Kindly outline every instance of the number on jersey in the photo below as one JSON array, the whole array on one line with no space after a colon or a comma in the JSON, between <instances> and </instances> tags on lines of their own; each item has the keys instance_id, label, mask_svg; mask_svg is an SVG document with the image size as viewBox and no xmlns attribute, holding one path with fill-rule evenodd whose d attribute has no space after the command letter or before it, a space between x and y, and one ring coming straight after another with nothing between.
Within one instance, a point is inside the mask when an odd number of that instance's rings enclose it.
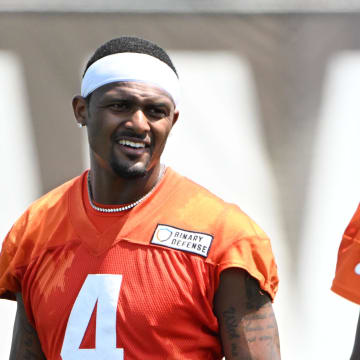
<instances>
[{"instance_id":1,"label":"number on jersey","mask_svg":"<svg viewBox=\"0 0 360 360\"><path fill-rule=\"evenodd\" d=\"M116 347L116 313L119 295L122 279L122 275L105 274L89 274L86 279L80 291L70 314L66 330L61 353L62 360L97 360L101 359L112 360L124 360L124 350ZM80 349L80 346L96 304L97 304L96 321L96 336L94 349Z\"/></svg>"}]
</instances>

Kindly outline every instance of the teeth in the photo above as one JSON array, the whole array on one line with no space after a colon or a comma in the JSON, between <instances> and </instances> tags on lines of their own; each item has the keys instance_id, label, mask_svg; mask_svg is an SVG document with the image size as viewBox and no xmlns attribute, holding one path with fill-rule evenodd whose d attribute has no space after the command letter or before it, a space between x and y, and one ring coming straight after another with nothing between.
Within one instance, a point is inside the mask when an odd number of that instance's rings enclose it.
<instances>
[{"instance_id":1,"label":"teeth","mask_svg":"<svg viewBox=\"0 0 360 360\"><path fill-rule=\"evenodd\" d=\"M117 142L121 145L123 145L135 148L145 148L145 144L141 143L138 143L127 140L120 140Z\"/></svg>"}]
</instances>

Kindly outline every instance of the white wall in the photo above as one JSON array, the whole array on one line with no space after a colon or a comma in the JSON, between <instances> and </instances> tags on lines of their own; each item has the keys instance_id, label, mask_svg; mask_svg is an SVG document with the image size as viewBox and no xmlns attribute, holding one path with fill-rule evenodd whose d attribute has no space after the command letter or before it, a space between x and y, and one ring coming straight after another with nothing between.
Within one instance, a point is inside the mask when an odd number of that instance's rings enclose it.
<instances>
[{"instance_id":1,"label":"white wall","mask_svg":"<svg viewBox=\"0 0 360 360\"><path fill-rule=\"evenodd\" d=\"M301 262L301 297L304 304L304 312L306 328L304 343L306 358L320 358L332 360L349 359L353 344L359 307L328 291L334 276L338 249L342 235L357 207L360 197L360 164L359 160L360 150L360 109L359 105L360 83L360 52L348 52L335 55L328 65L324 85L323 102L319 115L320 119L312 167L312 174L309 180L310 185L305 212L300 258Z\"/></svg>"},{"instance_id":2,"label":"white wall","mask_svg":"<svg viewBox=\"0 0 360 360\"><path fill-rule=\"evenodd\" d=\"M0 223L0 240L5 237L13 222L17 219L30 203L40 195L40 181L36 153L33 141L33 134L30 126L29 111L25 86L22 71L22 66L18 58L12 53L0 51L0 132L1 136L0 147L0 161L2 168L0 179L1 197L3 206L1 210ZM0 359L7 359L9 353L16 303L11 301L2 300L0 304L0 337L1 341L0 352Z\"/></svg>"}]
</instances>

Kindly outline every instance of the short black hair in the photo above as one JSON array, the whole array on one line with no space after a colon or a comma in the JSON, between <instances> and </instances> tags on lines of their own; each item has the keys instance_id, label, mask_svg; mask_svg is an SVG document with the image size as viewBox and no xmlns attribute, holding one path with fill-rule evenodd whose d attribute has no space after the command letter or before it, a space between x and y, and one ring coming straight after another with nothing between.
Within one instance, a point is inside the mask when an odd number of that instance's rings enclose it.
<instances>
[{"instance_id":1,"label":"short black hair","mask_svg":"<svg viewBox=\"0 0 360 360\"><path fill-rule=\"evenodd\" d=\"M84 76L87 70L93 63L102 58L106 56L118 53L130 52L131 53L140 53L149 55L157 58L167 64L175 73L178 76L176 69L166 51L159 46L152 42L147 40L132 36L120 36L122 37L115 38L107 42L102 45L97 49L89 60L86 66L83 76Z\"/></svg>"}]
</instances>

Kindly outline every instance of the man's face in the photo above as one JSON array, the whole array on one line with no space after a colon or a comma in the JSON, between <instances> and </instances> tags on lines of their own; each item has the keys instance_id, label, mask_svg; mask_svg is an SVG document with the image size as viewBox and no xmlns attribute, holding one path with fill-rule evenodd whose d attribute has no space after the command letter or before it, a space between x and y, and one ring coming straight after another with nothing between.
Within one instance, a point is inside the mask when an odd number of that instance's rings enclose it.
<instances>
[{"instance_id":1,"label":"man's face","mask_svg":"<svg viewBox=\"0 0 360 360\"><path fill-rule=\"evenodd\" d=\"M133 178L145 176L149 170L158 165L170 131L177 119L178 115L172 100L165 92L158 88L145 83L135 82L119 82L103 86L92 93L86 112L86 123L91 154L92 159L102 168L110 170L118 176L125 178Z\"/></svg>"}]
</instances>

